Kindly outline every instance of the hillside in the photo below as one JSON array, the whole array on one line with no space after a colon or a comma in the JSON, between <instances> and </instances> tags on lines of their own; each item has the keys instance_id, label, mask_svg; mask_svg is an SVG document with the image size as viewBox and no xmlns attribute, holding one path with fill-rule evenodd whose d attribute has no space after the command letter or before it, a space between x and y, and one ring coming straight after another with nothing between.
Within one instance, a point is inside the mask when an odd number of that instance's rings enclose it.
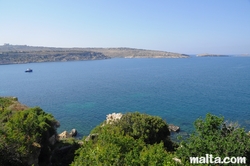
<instances>
[{"instance_id":1,"label":"hillside","mask_svg":"<svg viewBox=\"0 0 250 166\"><path fill-rule=\"evenodd\" d=\"M92 51L100 52L109 57L114 58L185 58L189 57L188 55L176 53L162 51L148 50L143 49L127 48L85 48L85 50Z\"/></svg>"},{"instance_id":2,"label":"hillside","mask_svg":"<svg viewBox=\"0 0 250 166\"><path fill-rule=\"evenodd\" d=\"M103 59L107 59L110 57L108 57L103 54L99 52L88 51L75 49L58 48L46 47L34 47L23 45L24 46L18 45L10 45L6 44L2 46L0 46L0 64L16 64L23 63L44 62L50 62L71 61L75 61L90 60Z\"/></svg>"},{"instance_id":3,"label":"hillside","mask_svg":"<svg viewBox=\"0 0 250 166\"><path fill-rule=\"evenodd\" d=\"M229 55L213 54L209 54L205 53L207 54L198 54L195 56L200 57L229 57Z\"/></svg>"},{"instance_id":4,"label":"hillside","mask_svg":"<svg viewBox=\"0 0 250 166\"><path fill-rule=\"evenodd\" d=\"M186 58L190 56L182 54L160 51L146 50L142 49L126 48L67 48L45 47L38 47L23 45L14 45L6 44L0 47L0 64L15 64L22 63L45 62L50 62L71 61L94 60L106 59L113 58Z\"/></svg>"}]
</instances>

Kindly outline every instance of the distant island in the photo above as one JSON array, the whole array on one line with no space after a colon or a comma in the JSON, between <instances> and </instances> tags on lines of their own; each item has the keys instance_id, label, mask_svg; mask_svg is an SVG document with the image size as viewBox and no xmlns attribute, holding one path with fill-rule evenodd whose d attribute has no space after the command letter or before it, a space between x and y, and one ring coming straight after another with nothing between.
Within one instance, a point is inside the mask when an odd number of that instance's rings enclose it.
<instances>
[{"instance_id":1,"label":"distant island","mask_svg":"<svg viewBox=\"0 0 250 166\"><path fill-rule=\"evenodd\" d=\"M161 51L147 50L143 49L127 48L122 48L124 47L118 48L67 48L47 47L20 45L3 44L5 45L0 46L0 64L19 64L23 63L46 62L53 62L74 61L93 60L97 60L115 58L187 58L190 56L183 54L176 53Z\"/></svg>"},{"instance_id":2,"label":"distant island","mask_svg":"<svg viewBox=\"0 0 250 166\"><path fill-rule=\"evenodd\" d=\"M209 54L205 53L207 54L198 54L195 56L200 57L229 57L229 55L213 54Z\"/></svg>"}]
</instances>

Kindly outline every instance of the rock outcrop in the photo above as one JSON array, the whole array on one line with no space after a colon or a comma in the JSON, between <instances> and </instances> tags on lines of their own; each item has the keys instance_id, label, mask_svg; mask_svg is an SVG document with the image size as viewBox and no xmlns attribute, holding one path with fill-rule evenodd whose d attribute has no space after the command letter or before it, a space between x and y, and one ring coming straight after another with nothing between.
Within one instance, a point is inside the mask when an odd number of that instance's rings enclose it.
<instances>
[{"instance_id":1,"label":"rock outcrop","mask_svg":"<svg viewBox=\"0 0 250 166\"><path fill-rule=\"evenodd\" d=\"M174 124L169 124L168 127L169 127L169 131L172 132L179 132L180 131L180 127L178 126L172 125Z\"/></svg>"},{"instance_id":2,"label":"rock outcrop","mask_svg":"<svg viewBox=\"0 0 250 166\"><path fill-rule=\"evenodd\" d=\"M57 139L60 140L69 138L74 137L76 137L78 132L77 131L76 129L72 129L69 134L67 131L63 131L63 132L57 135Z\"/></svg>"},{"instance_id":3,"label":"rock outcrop","mask_svg":"<svg viewBox=\"0 0 250 166\"><path fill-rule=\"evenodd\" d=\"M76 129L72 129L70 133L68 134L72 137L76 137L77 135L77 130Z\"/></svg>"},{"instance_id":4,"label":"rock outcrop","mask_svg":"<svg viewBox=\"0 0 250 166\"><path fill-rule=\"evenodd\" d=\"M58 140L60 140L65 139L70 137L69 133L66 131L64 131L60 134L58 134Z\"/></svg>"},{"instance_id":5,"label":"rock outcrop","mask_svg":"<svg viewBox=\"0 0 250 166\"><path fill-rule=\"evenodd\" d=\"M111 124L116 121L120 120L122 116L122 114L120 113L111 113L113 114L108 114L106 117L106 123Z\"/></svg>"}]
</instances>

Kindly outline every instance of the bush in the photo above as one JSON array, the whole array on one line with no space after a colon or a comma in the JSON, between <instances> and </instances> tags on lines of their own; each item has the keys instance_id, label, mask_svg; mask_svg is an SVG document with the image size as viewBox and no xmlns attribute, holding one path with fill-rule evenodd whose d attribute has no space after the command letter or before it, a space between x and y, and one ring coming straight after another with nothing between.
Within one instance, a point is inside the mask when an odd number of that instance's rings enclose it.
<instances>
[{"instance_id":1,"label":"bush","mask_svg":"<svg viewBox=\"0 0 250 166\"><path fill-rule=\"evenodd\" d=\"M174 144L170 139L170 134L167 123L161 118L157 116L152 116L147 114L143 114L138 112L133 112L135 113L127 113L122 116L120 120L114 122L111 126L109 130L112 130L112 126L117 126L120 131L124 135L128 135L134 138L135 139L141 139L147 144L153 144L163 142L165 147L170 151L174 150L175 145ZM105 121L90 132L93 133L99 133L101 132L103 127L101 126L105 125Z\"/></svg>"},{"instance_id":2,"label":"bush","mask_svg":"<svg viewBox=\"0 0 250 166\"><path fill-rule=\"evenodd\" d=\"M177 150L177 154L182 160L188 161L190 157L201 157L206 155L204 154L211 154L215 156L223 158L226 157L246 157L248 162L250 161L250 141L249 137L246 133L243 128L238 128L233 125L229 125L225 122L223 117L219 117L209 114L207 114L204 120L200 118L195 121L195 132L187 140L182 142L180 146Z\"/></svg>"},{"instance_id":3,"label":"bush","mask_svg":"<svg viewBox=\"0 0 250 166\"><path fill-rule=\"evenodd\" d=\"M77 151L75 159L71 165L72 166L95 165L119 165L117 166L130 165L138 166L141 165L157 165L161 166L165 165L168 161L168 154L165 150L163 143L155 144L151 145L146 143L141 139L135 139L128 135L124 135L120 133L120 129L113 126L111 131L110 129L111 125L108 125L102 128L102 133L98 135L98 139L95 141L86 141L78 151Z\"/></svg>"},{"instance_id":4,"label":"bush","mask_svg":"<svg viewBox=\"0 0 250 166\"><path fill-rule=\"evenodd\" d=\"M136 112L134 113L128 113L122 116L120 120L116 121L111 124L108 124L105 122L93 129L91 133L98 133L98 138L94 140L90 141L85 141L81 148L77 151L75 159L71 166L92 165L133 165L137 166L142 165L166 165L169 163L176 164L172 159L172 154L168 153L166 150L165 144L172 148L172 143L169 138L170 133L168 127L167 123L159 117L155 116L151 116L146 114L141 114Z\"/></svg>"},{"instance_id":5,"label":"bush","mask_svg":"<svg viewBox=\"0 0 250 166\"><path fill-rule=\"evenodd\" d=\"M40 107L31 108L23 111L18 111L10 115L8 113L8 119L4 125L0 129L0 140L1 144L0 149L1 153L0 154L0 165L29 165L28 161L32 160L33 155L41 156L49 156L48 151L44 151L44 149L49 149L49 145L48 138L52 135L56 133L56 129L54 127L56 121L51 114L46 114ZM3 112L1 118L5 118L6 112L10 112L7 110ZM41 154L39 153L41 149Z\"/></svg>"}]
</instances>

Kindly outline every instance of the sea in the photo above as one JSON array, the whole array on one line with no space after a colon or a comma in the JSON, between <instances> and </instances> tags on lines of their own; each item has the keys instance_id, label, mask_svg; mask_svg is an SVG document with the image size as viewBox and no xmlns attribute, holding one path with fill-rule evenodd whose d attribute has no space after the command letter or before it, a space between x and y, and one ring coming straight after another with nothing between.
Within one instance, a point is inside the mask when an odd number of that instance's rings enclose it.
<instances>
[{"instance_id":1,"label":"sea","mask_svg":"<svg viewBox=\"0 0 250 166\"><path fill-rule=\"evenodd\" d=\"M198 118L203 118L209 113L219 116L223 116L227 122L236 122L248 132L250 129L250 57L193 57L189 58L166 59L138 58L131 59L127 58L118 58L102 60L63 62L34 63L22 64L0 65L0 96L16 96L20 102L30 107L40 106L45 112L50 113L59 121L61 125L58 129L58 134L64 130L69 131L74 128L78 130L78 137L82 137L88 135L93 128L98 125L106 119L106 115L113 113L139 112L161 117L168 123L180 126L182 132L187 133L191 133L194 129L193 123ZM32 73L25 73L26 68L34 69Z\"/></svg>"}]
</instances>

